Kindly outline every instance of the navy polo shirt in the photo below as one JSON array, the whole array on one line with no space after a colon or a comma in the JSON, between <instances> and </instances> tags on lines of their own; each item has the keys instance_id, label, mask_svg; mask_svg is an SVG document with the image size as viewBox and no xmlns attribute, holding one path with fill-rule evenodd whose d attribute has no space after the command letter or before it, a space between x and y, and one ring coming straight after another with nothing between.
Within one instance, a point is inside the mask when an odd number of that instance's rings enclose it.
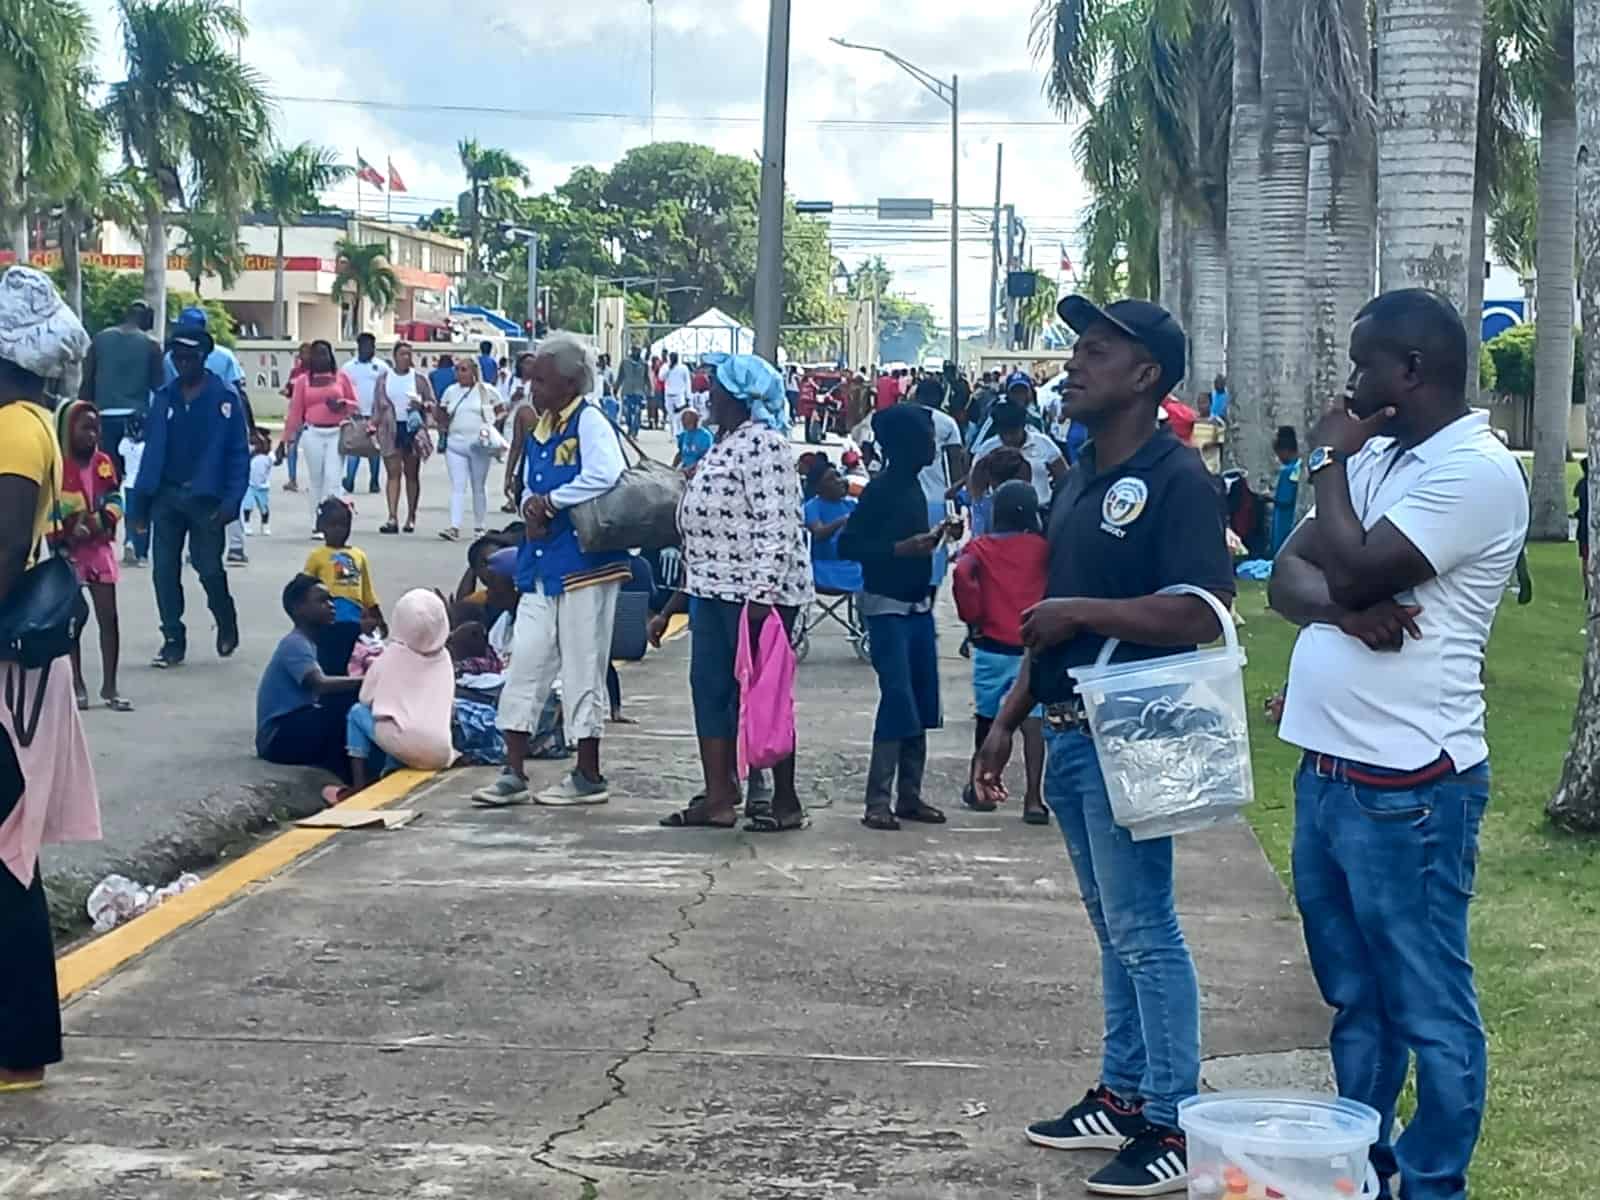
<instances>
[{"instance_id":1,"label":"navy polo shirt","mask_svg":"<svg viewBox=\"0 0 1600 1200\"><path fill-rule=\"evenodd\" d=\"M1217 484L1195 451L1161 428L1131 458L1103 472L1096 468L1093 441L1085 444L1076 464L1058 489L1050 514L1047 598L1141 598L1173 584L1188 583L1229 598L1235 593L1234 579L1223 527ZM1106 639L1086 632L1035 657L1031 685L1035 698L1044 704L1070 700L1075 692L1068 670L1094 662ZM1122 662L1173 655L1195 647L1153 647L1121 642L1113 661Z\"/></svg>"}]
</instances>

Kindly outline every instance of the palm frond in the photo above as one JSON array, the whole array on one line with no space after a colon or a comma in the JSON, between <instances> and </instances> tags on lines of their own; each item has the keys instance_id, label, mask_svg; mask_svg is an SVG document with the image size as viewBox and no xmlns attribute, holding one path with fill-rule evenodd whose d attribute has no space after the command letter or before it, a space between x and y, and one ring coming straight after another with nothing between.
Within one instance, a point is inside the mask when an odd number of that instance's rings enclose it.
<instances>
[{"instance_id":1,"label":"palm frond","mask_svg":"<svg viewBox=\"0 0 1600 1200\"><path fill-rule=\"evenodd\" d=\"M1365 0L1303 0L1294 30L1293 50L1297 64L1306 79L1314 110L1334 126L1324 132L1344 140L1357 139L1365 146L1376 134L1376 117L1369 48L1372 40L1366 28L1367 12ZM1352 22L1360 20L1362 28L1352 29Z\"/></svg>"}]
</instances>

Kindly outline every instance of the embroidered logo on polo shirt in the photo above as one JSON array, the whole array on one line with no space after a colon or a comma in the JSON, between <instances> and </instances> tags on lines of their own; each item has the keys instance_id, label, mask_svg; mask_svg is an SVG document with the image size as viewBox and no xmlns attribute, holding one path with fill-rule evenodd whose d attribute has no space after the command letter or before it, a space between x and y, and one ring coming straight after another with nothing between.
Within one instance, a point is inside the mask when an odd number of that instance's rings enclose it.
<instances>
[{"instance_id":1,"label":"embroidered logo on polo shirt","mask_svg":"<svg viewBox=\"0 0 1600 1200\"><path fill-rule=\"evenodd\" d=\"M1140 478L1128 476L1118 480L1109 487L1102 502L1102 530L1118 537L1125 537L1125 528L1137 519L1144 511L1148 498L1147 484Z\"/></svg>"}]
</instances>

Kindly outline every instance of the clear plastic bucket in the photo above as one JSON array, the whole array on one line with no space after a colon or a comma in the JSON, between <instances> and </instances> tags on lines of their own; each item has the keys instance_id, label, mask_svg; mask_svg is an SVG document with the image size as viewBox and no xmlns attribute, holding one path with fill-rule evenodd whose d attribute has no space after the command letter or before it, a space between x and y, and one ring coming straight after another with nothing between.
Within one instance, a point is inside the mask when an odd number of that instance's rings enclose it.
<instances>
[{"instance_id":1,"label":"clear plastic bucket","mask_svg":"<svg viewBox=\"0 0 1600 1200\"><path fill-rule=\"evenodd\" d=\"M1346 1099L1251 1092L1225 1092L1192 1097L1179 1105L1178 1122L1186 1135L1190 1200L1259 1200L1276 1196L1288 1200L1370 1200L1378 1195L1378 1178L1367 1160L1370 1147L1378 1139L1380 1115L1368 1106Z\"/></svg>"},{"instance_id":2,"label":"clear plastic bucket","mask_svg":"<svg viewBox=\"0 0 1600 1200\"><path fill-rule=\"evenodd\" d=\"M1115 820L1137 840L1190 832L1235 818L1254 796L1242 668L1247 660L1238 642L1231 614L1210 593L1189 584L1165 588L1161 594L1192 594L1207 601L1219 617L1225 642L1223 647L1123 664L1109 663L1118 641L1108 639L1094 665L1071 670L1085 707Z\"/></svg>"}]
</instances>

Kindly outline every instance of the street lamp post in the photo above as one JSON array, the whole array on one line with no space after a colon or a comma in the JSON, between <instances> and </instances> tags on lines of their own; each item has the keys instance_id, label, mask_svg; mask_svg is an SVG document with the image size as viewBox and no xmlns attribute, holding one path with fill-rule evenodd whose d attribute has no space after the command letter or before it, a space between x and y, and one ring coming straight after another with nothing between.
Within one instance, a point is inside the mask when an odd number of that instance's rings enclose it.
<instances>
[{"instance_id":1,"label":"street lamp post","mask_svg":"<svg viewBox=\"0 0 1600 1200\"><path fill-rule=\"evenodd\" d=\"M879 53L904 70L951 109L952 158L951 163L950 292L950 360L960 362L959 301L959 78L954 73L947 82L918 67L886 48L855 43L835 36L831 41L843 47Z\"/></svg>"},{"instance_id":2,"label":"street lamp post","mask_svg":"<svg viewBox=\"0 0 1600 1200\"><path fill-rule=\"evenodd\" d=\"M754 310L756 340L755 353L776 364L783 307L783 232L790 19L790 0L770 0L763 138L759 184L757 268L755 281Z\"/></svg>"},{"instance_id":3,"label":"street lamp post","mask_svg":"<svg viewBox=\"0 0 1600 1200\"><path fill-rule=\"evenodd\" d=\"M530 344L536 335L538 320L537 312L539 236L537 232L529 229L513 227L506 231L509 236L525 238L528 244L527 294L529 337Z\"/></svg>"}]
</instances>

